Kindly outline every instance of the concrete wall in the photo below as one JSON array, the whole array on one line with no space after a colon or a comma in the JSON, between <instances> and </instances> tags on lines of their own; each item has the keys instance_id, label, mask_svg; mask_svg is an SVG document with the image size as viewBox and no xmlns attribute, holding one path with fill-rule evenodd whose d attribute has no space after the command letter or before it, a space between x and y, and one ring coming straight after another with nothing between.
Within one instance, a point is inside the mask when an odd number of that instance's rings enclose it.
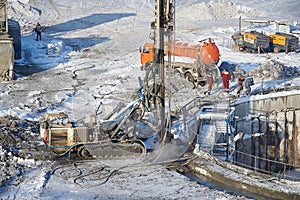
<instances>
[{"instance_id":1,"label":"concrete wall","mask_svg":"<svg viewBox=\"0 0 300 200\"><path fill-rule=\"evenodd\" d=\"M237 132L244 132L244 138L236 142L236 150L240 151L246 154L237 154L236 161L240 163L254 167L259 169L275 171L282 170L284 166L281 164L271 164L267 159L281 162L288 163L297 168L300 168L300 138L299 134L300 120L300 92L294 92L287 93L278 93L270 95L260 96L256 96L245 101L233 104L236 108L236 115L241 119L237 121ZM253 156L259 157L265 159L257 159Z\"/></svg>"},{"instance_id":2,"label":"concrete wall","mask_svg":"<svg viewBox=\"0 0 300 200\"><path fill-rule=\"evenodd\" d=\"M296 92L292 91L290 92L284 92L280 93L280 92L272 94L273 95L263 95L251 96L251 98L246 98L234 103L233 106L236 107L236 114L241 117L246 116L246 114L251 113L255 113L258 111L263 112L280 111L284 109L291 108L300 108L300 91Z\"/></svg>"}]
</instances>

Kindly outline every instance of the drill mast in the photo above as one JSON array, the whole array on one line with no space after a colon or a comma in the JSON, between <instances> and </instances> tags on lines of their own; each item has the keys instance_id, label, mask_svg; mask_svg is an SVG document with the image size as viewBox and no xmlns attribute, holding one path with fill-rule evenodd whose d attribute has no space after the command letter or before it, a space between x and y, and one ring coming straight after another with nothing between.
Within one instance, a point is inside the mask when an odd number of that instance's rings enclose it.
<instances>
[{"instance_id":1,"label":"drill mast","mask_svg":"<svg viewBox=\"0 0 300 200\"><path fill-rule=\"evenodd\" d=\"M154 74L155 72L154 81L154 90L158 92L158 97L154 100L154 104L157 110L156 112L159 119L161 129L161 133L160 135L164 134L165 130L165 125L166 121L165 116L165 57L164 59L165 51L164 43L165 41L165 36L169 37L168 38L168 44L171 44L172 37L174 29L174 15L175 5L174 0L155 0L155 21L151 23L154 30ZM168 59L169 67L170 67L171 58L169 55ZM167 49L170 50L170 47Z\"/></svg>"}]
</instances>

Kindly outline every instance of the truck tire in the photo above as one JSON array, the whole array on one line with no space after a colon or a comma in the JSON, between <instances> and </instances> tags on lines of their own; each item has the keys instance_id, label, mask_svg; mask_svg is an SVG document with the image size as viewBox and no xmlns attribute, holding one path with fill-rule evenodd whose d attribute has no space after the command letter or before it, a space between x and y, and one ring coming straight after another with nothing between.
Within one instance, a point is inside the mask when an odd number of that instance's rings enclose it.
<instances>
[{"instance_id":1,"label":"truck tire","mask_svg":"<svg viewBox=\"0 0 300 200\"><path fill-rule=\"evenodd\" d=\"M85 159L89 157L90 155L90 153L87 148L83 145L79 147L78 146L77 153L77 154L80 158Z\"/></svg>"},{"instance_id":2,"label":"truck tire","mask_svg":"<svg viewBox=\"0 0 300 200\"><path fill-rule=\"evenodd\" d=\"M275 52L273 53L279 53L280 51L278 47L274 47L273 51Z\"/></svg>"},{"instance_id":3,"label":"truck tire","mask_svg":"<svg viewBox=\"0 0 300 200\"><path fill-rule=\"evenodd\" d=\"M174 73L174 77L177 78L182 78L183 77L181 72L179 70L175 70Z\"/></svg>"},{"instance_id":4,"label":"truck tire","mask_svg":"<svg viewBox=\"0 0 300 200\"><path fill-rule=\"evenodd\" d=\"M195 81L193 75L189 72L188 71L185 75L185 79L192 83L193 89L195 88Z\"/></svg>"}]
</instances>

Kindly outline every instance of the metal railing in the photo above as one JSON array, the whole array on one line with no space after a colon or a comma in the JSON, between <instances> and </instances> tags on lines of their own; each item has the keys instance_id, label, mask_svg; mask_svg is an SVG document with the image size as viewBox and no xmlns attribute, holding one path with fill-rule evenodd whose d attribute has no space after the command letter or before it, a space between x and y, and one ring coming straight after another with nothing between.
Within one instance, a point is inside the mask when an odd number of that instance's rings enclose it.
<instances>
[{"instance_id":1,"label":"metal railing","mask_svg":"<svg viewBox=\"0 0 300 200\"><path fill-rule=\"evenodd\" d=\"M226 156L225 154L223 155L224 156L215 154L212 149L208 150L207 148L200 148L202 152L203 151L213 156L231 163L232 164L248 169L252 170L255 172L259 172L261 173L270 175L280 180L281 179L285 179L295 181L300 181L300 170L298 171L295 169L300 169L300 166L294 165L296 164L291 164L273 160L264 158L246 153L245 152L237 151L235 150L231 155L235 154L236 157L237 153L239 155L243 155L244 157L248 157L248 159L253 159L255 163L251 164L248 164L236 161L232 155L229 160L225 160ZM281 170L275 172L271 169L273 164L273 166L275 165L280 166ZM258 168L260 162L265 162L267 167L263 169L259 167Z\"/></svg>"},{"instance_id":2,"label":"metal railing","mask_svg":"<svg viewBox=\"0 0 300 200\"><path fill-rule=\"evenodd\" d=\"M235 160L231 159L230 162L236 165L253 170L253 171L268 174L278 178L279 179L287 179L295 181L300 181L300 171L296 171L295 169L300 169L300 166L294 165L296 164L291 164L279 161L277 161L265 158L239 151L235 150L234 151L235 156L240 155L241 157L241 155L249 159L255 160L253 161L255 162L251 165L240 162L238 162ZM275 172L271 169L273 165L282 168L276 172ZM260 167L260 163L264 163L266 167L262 168Z\"/></svg>"},{"instance_id":3,"label":"metal railing","mask_svg":"<svg viewBox=\"0 0 300 200\"><path fill-rule=\"evenodd\" d=\"M300 166L293 164L261 157L259 156L250 154L245 152L239 151L229 145L227 146L229 153L229 157L224 151L224 155L220 154L215 154L213 148L205 148L205 144L200 149L214 156L227 161L235 165L243 167L247 169L251 169L255 172L258 172L270 175L279 179L287 179L295 181L300 181L300 171L294 169L300 169ZM192 120L197 120L197 118L191 118L196 112L192 112L193 108L198 108L198 110L204 105L209 102L204 102L202 97L199 97L192 100L186 104L180 109L180 113L183 120L184 127L184 133L192 139L191 135L200 138L201 136L193 130L189 128L188 123ZM241 162L241 158L238 162L237 156L242 156L244 160L248 159L249 162ZM262 116L267 113L261 113Z\"/></svg>"}]
</instances>

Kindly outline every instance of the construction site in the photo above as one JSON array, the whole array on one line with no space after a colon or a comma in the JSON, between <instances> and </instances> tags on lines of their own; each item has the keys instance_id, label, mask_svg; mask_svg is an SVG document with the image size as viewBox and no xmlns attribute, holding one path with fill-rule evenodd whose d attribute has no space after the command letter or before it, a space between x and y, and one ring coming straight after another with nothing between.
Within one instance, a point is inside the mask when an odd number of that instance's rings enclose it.
<instances>
[{"instance_id":1,"label":"construction site","mask_svg":"<svg viewBox=\"0 0 300 200\"><path fill-rule=\"evenodd\" d=\"M300 135L299 69L300 65L298 23L280 23L287 12L290 20L300 20L293 9L299 4L287 8L284 16L266 16L273 20L267 20L264 12L258 8L227 1L188 1L184 3L171 0L109 2L97 1L14 1L0 0L0 141L1 199L180 199L300 199ZM41 39L38 41L37 27L41 24Z\"/></svg>"}]
</instances>

